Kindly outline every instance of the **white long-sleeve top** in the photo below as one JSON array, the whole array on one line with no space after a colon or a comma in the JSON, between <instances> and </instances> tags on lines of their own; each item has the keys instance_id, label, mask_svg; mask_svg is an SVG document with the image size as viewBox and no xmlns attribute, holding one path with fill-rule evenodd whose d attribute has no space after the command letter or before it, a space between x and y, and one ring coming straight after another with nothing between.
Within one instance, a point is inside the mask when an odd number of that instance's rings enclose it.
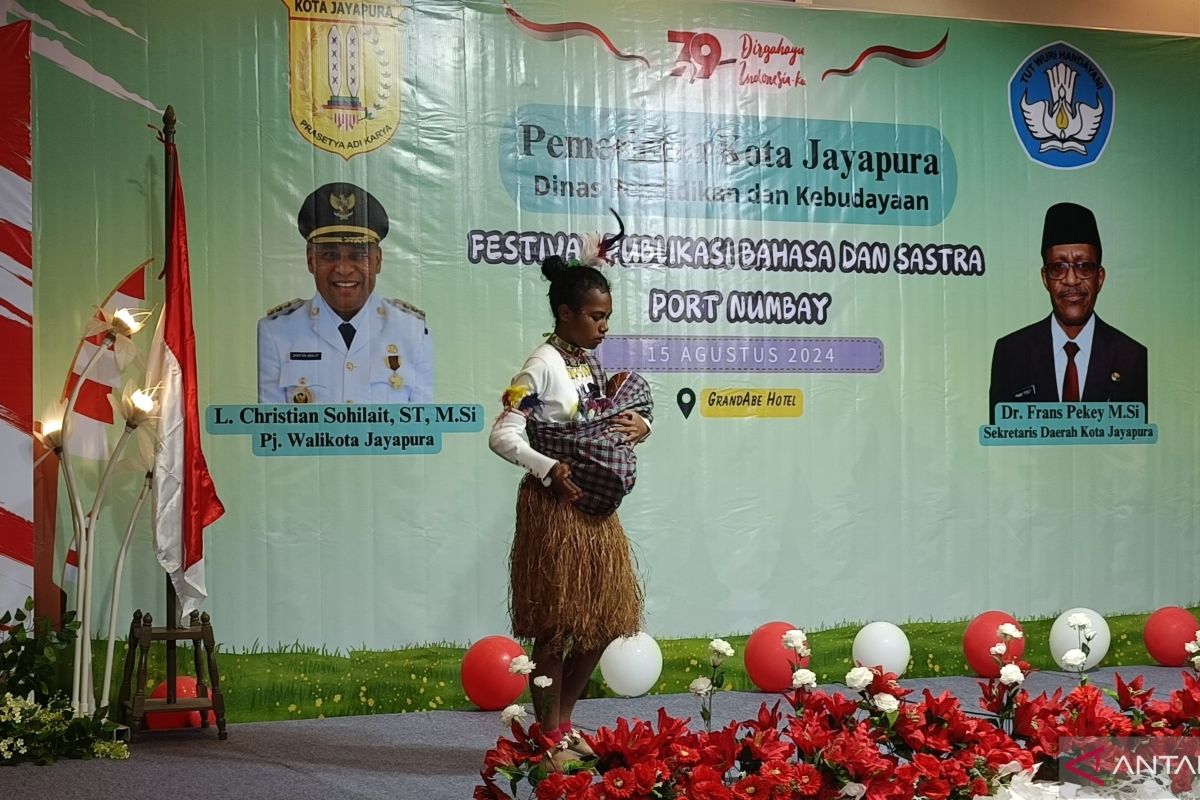
<instances>
[{"instance_id":1,"label":"white long-sleeve top","mask_svg":"<svg viewBox=\"0 0 1200 800\"><path fill-rule=\"evenodd\" d=\"M590 385L597 381L586 363L568 366L559 350L548 342L537 347L527 359L521 370L512 380L506 396L510 400L493 425L489 438L489 448L508 461L523 467L540 479L545 477L557 461L534 449L530 444L525 429L527 418L531 417L541 421L559 423L571 422L580 418L581 398L588 397ZM518 407L521 400L535 394L540 401L534 408L522 411Z\"/></svg>"}]
</instances>

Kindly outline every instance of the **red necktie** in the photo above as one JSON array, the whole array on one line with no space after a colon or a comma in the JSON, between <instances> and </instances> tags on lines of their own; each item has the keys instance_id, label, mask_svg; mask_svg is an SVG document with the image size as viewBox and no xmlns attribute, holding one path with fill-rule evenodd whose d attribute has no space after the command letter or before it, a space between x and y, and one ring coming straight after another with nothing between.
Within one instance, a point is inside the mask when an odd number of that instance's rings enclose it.
<instances>
[{"instance_id":1,"label":"red necktie","mask_svg":"<svg viewBox=\"0 0 1200 800\"><path fill-rule=\"evenodd\" d=\"M1069 341L1064 344L1064 349L1068 357L1062 390L1062 402L1080 402L1078 374L1075 362L1075 356L1081 348L1073 341Z\"/></svg>"}]
</instances>

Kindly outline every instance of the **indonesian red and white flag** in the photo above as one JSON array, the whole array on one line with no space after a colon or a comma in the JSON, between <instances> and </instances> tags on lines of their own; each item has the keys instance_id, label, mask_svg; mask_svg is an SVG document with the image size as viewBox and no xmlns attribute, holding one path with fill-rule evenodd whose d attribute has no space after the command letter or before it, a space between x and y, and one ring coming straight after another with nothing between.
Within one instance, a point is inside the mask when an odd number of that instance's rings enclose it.
<instances>
[{"instance_id":1,"label":"indonesian red and white flag","mask_svg":"<svg viewBox=\"0 0 1200 800\"><path fill-rule=\"evenodd\" d=\"M166 266L166 289L164 305L150 350L147 380L149 387L159 387L159 439L154 470L154 543L159 564L169 573L184 616L197 609L206 596L203 554L203 531L224 513L201 448L195 344L191 299L185 211L177 157L173 143L167 145L168 159L173 165L174 182Z\"/></svg>"}]
</instances>

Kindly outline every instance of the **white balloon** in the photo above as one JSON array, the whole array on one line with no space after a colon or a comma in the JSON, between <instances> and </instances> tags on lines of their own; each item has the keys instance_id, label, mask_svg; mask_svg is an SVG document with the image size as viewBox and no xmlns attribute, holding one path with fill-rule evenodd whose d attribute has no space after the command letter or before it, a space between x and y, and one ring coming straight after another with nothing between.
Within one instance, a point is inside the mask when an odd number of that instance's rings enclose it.
<instances>
[{"instance_id":1,"label":"white balloon","mask_svg":"<svg viewBox=\"0 0 1200 800\"><path fill-rule=\"evenodd\" d=\"M855 637L852 648L852 659L866 668L881 666L885 671L895 673L898 677L906 671L911 655L910 643L902 630L891 622L877 621L864 626Z\"/></svg>"},{"instance_id":2,"label":"white balloon","mask_svg":"<svg viewBox=\"0 0 1200 800\"><path fill-rule=\"evenodd\" d=\"M663 660L661 650L655 640L645 632L640 632L631 637L621 637L612 641L602 654L599 664L603 679L613 691L622 696L633 697L643 695L654 687L662 672Z\"/></svg>"},{"instance_id":3,"label":"white balloon","mask_svg":"<svg viewBox=\"0 0 1200 800\"><path fill-rule=\"evenodd\" d=\"M1081 649L1082 632L1070 627L1067 622L1072 614L1085 614L1089 617L1091 626L1096 635L1089 643L1090 651L1083 665L1083 670L1089 670L1099 665L1106 656L1110 646L1111 636L1108 624L1098 612L1084 607L1076 607L1063 612L1053 623L1050 632L1049 639L1050 653L1061 669L1068 669L1063 661L1064 654L1073 649ZM1072 668L1068 670L1075 673L1076 669Z\"/></svg>"}]
</instances>

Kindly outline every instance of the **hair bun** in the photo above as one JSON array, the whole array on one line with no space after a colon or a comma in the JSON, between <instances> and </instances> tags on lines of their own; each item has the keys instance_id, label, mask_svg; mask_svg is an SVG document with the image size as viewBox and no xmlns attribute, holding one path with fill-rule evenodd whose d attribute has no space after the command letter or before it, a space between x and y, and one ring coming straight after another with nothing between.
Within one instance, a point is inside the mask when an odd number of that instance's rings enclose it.
<instances>
[{"instance_id":1,"label":"hair bun","mask_svg":"<svg viewBox=\"0 0 1200 800\"><path fill-rule=\"evenodd\" d=\"M541 267L542 273L546 279L552 282L561 277L567 272L568 266L564 259L558 255L551 255L544 260Z\"/></svg>"}]
</instances>

